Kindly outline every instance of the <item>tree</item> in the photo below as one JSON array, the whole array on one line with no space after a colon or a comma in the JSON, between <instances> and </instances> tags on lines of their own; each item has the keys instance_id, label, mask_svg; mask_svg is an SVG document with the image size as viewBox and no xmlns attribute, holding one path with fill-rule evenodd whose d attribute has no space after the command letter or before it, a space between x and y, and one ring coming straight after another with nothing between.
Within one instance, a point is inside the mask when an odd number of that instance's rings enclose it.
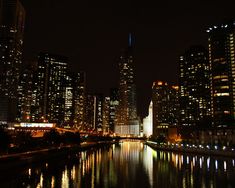
<instances>
[{"instance_id":1,"label":"tree","mask_svg":"<svg viewBox=\"0 0 235 188\"><path fill-rule=\"evenodd\" d=\"M59 133L59 132L54 129L50 130L50 131L45 133L43 137L44 140L48 143L53 145L56 144L56 145L61 143L61 137Z\"/></svg>"},{"instance_id":2,"label":"tree","mask_svg":"<svg viewBox=\"0 0 235 188\"><path fill-rule=\"evenodd\" d=\"M10 145L11 138L9 134L2 128L0 128L0 143L1 143L0 147L0 151L2 152L6 152L8 149Z\"/></svg>"},{"instance_id":3,"label":"tree","mask_svg":"<svg viewBox=\"0 0 235 188\"><path fill-rule=\"evenodd\" d=\"M19 146L20 148L24 149L28 149L32 147L33 145L33 139L30 132L19 132L16 134L15 143L15 144Z\"/></svg>"},{"instance_id":4,"label":"tree","mask_svg":"<svg viewBox=\"0 0 235 188\"><path fill-rule=\"evenodd\" d=\"M166 137L163 135L159 135L156 140L157 143L166 143Z\"/></svg>"},{"instance_id":5,"label":"tree","mask_svg":"<svg viewBox=\"0 0 235 188\"><path fill-rule=\"evenodd\" d=\"M67 132L63 135L64 141L65 143L74 144L80 144L80 134L78 133Z\"/></svg>"}]
</instances>

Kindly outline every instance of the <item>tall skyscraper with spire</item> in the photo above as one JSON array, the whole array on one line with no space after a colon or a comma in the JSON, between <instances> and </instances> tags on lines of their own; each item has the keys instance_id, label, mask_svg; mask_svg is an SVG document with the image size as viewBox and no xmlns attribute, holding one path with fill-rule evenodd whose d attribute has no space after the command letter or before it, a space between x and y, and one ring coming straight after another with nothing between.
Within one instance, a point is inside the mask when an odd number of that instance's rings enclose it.
<instances>
[{"instance_id":1,"label":"tall skyscraper with spire","mask_svg":"<svg viewBox=\"0 0 235 188\"><path fill-rule=\"evenodd\" d=\"M128 48L124 50L120 58L119 63L119 104L117 108L116 119L115 129L115 133L122 136L129 135L135 136L139 135L139 124L137 116L136 93L135 77L133 67L133 41L132 36L133 35L129 34L128 44Z\"/></svg>"}]
</instances>

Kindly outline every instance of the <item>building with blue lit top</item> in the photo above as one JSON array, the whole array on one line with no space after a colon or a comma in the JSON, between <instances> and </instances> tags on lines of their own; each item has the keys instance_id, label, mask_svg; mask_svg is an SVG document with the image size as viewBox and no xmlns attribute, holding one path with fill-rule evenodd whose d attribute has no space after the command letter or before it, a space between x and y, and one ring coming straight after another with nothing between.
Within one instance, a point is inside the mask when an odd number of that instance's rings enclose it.
<instances>
[{"instance_id":1,"label":"building with blue lit top","mask_svg":"<svg viewBox=\"0 0 235 188\"><path fill-rule=\"evenodd\" d=\"M117 107L116 115L116 119L115 132L118 135L131 135L135 136L139 135L139 122L137 116L136 95L136 88L134 75L133 62L133 53L132 55L133 50L132 37L133 36L129 35L129 44L127 49L123 51L119 61L119 94L119 103Z\"/></svg>"}]
</instances>

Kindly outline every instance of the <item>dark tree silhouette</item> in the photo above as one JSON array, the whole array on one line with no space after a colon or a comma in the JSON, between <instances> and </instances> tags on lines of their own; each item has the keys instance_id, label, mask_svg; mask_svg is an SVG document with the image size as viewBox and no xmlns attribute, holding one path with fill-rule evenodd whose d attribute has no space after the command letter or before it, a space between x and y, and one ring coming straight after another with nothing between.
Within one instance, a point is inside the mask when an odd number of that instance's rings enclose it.
<instances>
[{"instance_id":1,"label":"dark tree silhouette","mask_svg":"<svg viewBox=\"0 0 235 188\"><path fill-rule=\"evenodd\" d=\"M0 128L0 152L6 152L8 149L10 145L11 139L10 135L2 128Z\"/></svg>"},{"instance_id":2,"label":"dark tree silhouette","mask_svg":"<svg viewBox=\"0 0 235 188\"><path fill-rule=\"evenodd\" d=\"M80 134L78 133L66 132L63 136L63 142L69 144L80 144Z\"/></svg>"},{"instance_id":3,"label":"dark tree silhouette","mask_svg":"<svg viewBox=\"0 0 235 188\"><path fill-rule=\"evenodd\" d=\"M15 141L15 145L18 145L20 148L25 149L29 149L33 147L34 145L33 139L30 132L18 132L16 135Z\"/></svg>"},{"instance_id":4,"label":"dark tree silhouette","mask_svg":"<svg viewBox=\"0 0 235 188\"><path fill-rule=\"evenodd\" d=\"M45 133L43 137L43 138L48 144L52 145L56 145L60 144L62 140L61 136L58 131L57 131L54 129L50 130L50 131Z\"/></svg>"}]
</instances>

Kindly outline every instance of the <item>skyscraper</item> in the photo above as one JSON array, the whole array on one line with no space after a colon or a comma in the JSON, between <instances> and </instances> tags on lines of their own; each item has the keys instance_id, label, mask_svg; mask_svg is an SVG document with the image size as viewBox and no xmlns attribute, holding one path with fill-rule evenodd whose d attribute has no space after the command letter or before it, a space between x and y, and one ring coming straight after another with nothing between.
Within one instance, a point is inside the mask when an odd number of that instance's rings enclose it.
<instances>
[{"instance_id":1,"label":"skyscraper","mask_svg":"<svg viewBox=\"0 0 235 188\"><path fill-rule=\"evenodd\" d=\"M135 136L139 135L139 123L137 117L136 96L136 88L134 75L133 62L133 57L132 52L133 50L132 37L133 36L129 35L129 44L127 49L125 50L120 58L119 63L119 104L117 108L117 112L116 116L117 120L115 127L115 133L119 135L135 135Z\"/></svg>"},{"instance_id":2,"label":"skyscraper","mask_svg":"<svg viewBox=\"0 0 235 188\"><path fill-rule=\"evenodd\" d=\"M85 122L85 116L86 94L86 76L85 72L77 72L79 73L73 74L72 78L73 94L73 98L74 116L74 123L75 127L80 127L80 129L84 130L86 129Z\"/></svg>"},{"instance_id":3,"label":"skyscraper","mask_svg":"<svg viewBox=\"0 0 235 188\"><path fill-rule=\"evenodd\" d=\"M102 132L103 120L103 96L100 94L88 94L87 96L86 113L86 124L87 130L92 130L96 132Z\"/></svg>"},{"instance_id":4,"label":"skyscraper","mask_svg":"<svg viewBox=\"0 0 235 188\"><path fill-rule=\"evenodd\" d=\"M0 114L0 119L8 121L14 121L16 117L17 107L17 90L19 78L20 71L20 67L22 63L22 56L23 40L25 17L25 12L24 8L21 3L17 0L0 0L0 97L2 102L5 101L4 103L8 105L3 105L7 108L1 110L3 113Z\"/></svg>"},{"instance_id":5,"label":"skyscraper","mask_svg":"<svg viewBox=\"0 0 235 188\"><path fill-rule=\"evenodd\" d=\"M152 100L149 105L148 114L148 116L143 119L143 135L147 137L151 136L153 133L153 105Z\"/></svg>"},{"instance_id":6,"label":"skyscraper","mask_svg":"<svg viewBox=\"0 0 235 188\"><path fill-rule=\"evenodd\" d=\"M85 115L85 119L86 129L89 131L94 131L96 127L96 112L95 114L96 110L96 97L94 95L90 94L89 93L86 97L86 102L87 100L85 111L86 111Z\"/></svg>"},{"instance_id":7,"label":"skyscraper","mask_svg":"<svg viewBox=\"0 0 235 188\"><path fill-rule=\"evenodd\" d=\"M54 122L59 125L64 122L65 108L65 94L67 70L68 62L67 58L62 56L45 53L40 53L39 56L38 63L37 86L37 105L39 109L38 111L37 118L39 120Z\"/></svg>"},{"instance_id":8,"label":"skyscraper","mask_svg":"<svg viewBox=\"0 0 235 188\"><path fill-rule=\"evenodd\" d=\"M215 127L222 127L226 126L235 125L235 64L235 22L227 22L210 28L207 30L208 34L209 52L209 59L211 71L211 88L212 114Z\"/></svg>"},{"instance_id":9,"label":"skyscraper","mask_svg":"<svg viewBox=\"0 0 235 188\"><path fill-rule=\"evenodd\" d=\"M191 46L182 56L181 54L179 62L180 66L180 76L179 80L180 90L180 96L179 100L180 104L180 125L185 126L191 126L207 124L209 125L209 119L211 115L210 88L210 74L207 50L201 46Z\"/></svg>"},{"instance_id":10,"label":"skyscraper","mask_svg":"<svg viewBox=\"0 0 235 188\"><path fill-rule=\"evenodd\" d=\"M74 109L73 102L74 96L73 92L74 92L73 86L72 82L73 83L72 77L69 73L66 77L65 95L65 113L64 120L65 124L70 125L68 126L72 126L73 125L74 115Z\"/></svg>"},{"instance_id":11,"label":"skyscraper","mask_svg":"<svg viewBox=\"0 0 235 188\"><path fill-rule=\"evenodd\" d=\"M103 97L103 95L101 94L96 94L95 97L95 101L94 105L96 105L95 109L96 109L95 113L96 121L96 131L98 132L102 132L103 130L103 100L104 102Z\"/></svg>"},{"instance_id":12,"label":"skyscraper","mask_svg":"<svg viewBox=\"0 0 235 188\"><path fill-rule=\"evenodd\" d=\"M178 123L179 115L179 105L178 100L179 90L178 86L173 86L169 85L165 82L161 81L157 81L153 83L152 90L153 111L153 134L155 137L160 135L167 136L168 132L168 128L173 127L177 127Z\"/></svg>"},{"instance_id":13,"label":"skyscraper","mask_svg":"<svg viewBox=\"0 0 235 188\"><path fill-rule=\"evenodd\" d=\"M103 103L103 107L102 111L103 109L102 116L103 114L102 125L103 123L102 129L104 134L105 134L109 133L110 125L110 97L104 97Z\"/></svg>"},{"instance_id":14,"label":"skyscraper","mask_svg":"<svg viewBox=\"0 0 235 188\"><path fill-rule=\"evenodd\" d=\"M18 106L17 112L18 110L17 119L18 121L29 122L33 119L32 118L31 114L33 103L33 92L32 94L34 87L34 76L35 70L33 65L26 65L23 71L21 72L18 87L18 99L17 108Z\"/></svg>"},{"instance_id":15,"label":"skyscraper","mask_svg":"<svg viewBox=\"0 0 235 188\"><path fill-rule=\"evenodd\" d=\"M114 133L114 128L116 123L115 123L117 120L116 115L117 117L117 108L119 104L118 88L117 90L117 88L113 88L111 89L110 90L110 109L109 128L110 132Z\"/></svg>"}]
</instances>

